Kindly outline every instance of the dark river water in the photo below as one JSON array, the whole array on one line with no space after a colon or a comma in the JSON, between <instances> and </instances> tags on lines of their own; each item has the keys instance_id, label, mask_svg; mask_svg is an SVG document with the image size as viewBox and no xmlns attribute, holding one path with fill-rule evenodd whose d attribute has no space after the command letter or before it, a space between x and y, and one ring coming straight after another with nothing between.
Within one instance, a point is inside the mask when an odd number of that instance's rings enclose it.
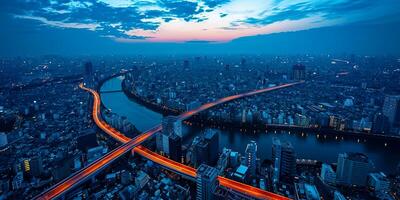
<instances>
[{"instance_id":1,"label":"dark river water","mask_svg":"<svg viewBox=\"0 0 400 200\"><path fill-rule=\"evenodd\" d=\"M230 131L220 130L219 141L220 150L224 147L230 148L235 151L243 153L247 144L252 140L256 141L258 146L258 156L262 159L271 159L272 137L278 137L282 141L290 141L296 150L297 158L302 159L308 159L317 160L330 163L336 163L338 154L344 152L360 152L366 154L373 162L377 170L383 171L387 173L393 173L400 161L400 143L391 143L386 146L384 141L378 141L370 139L346 139L342 140L317 138L315 133L296 134L287 132L271 132L245 133L238 131ZM113 93L102 93L101 96L103 104L114 112L122 116L126 116L139 130L144 131L149 129L160 123L162 118L161 114L152 111L128 98L123 92L117 92ZM100 91L117 90L121 90L121 85L122 77L117 77L105 82ZM187 131L192 136L199 134L202 130L189 127L184 127L184 131Z\"/></svg>"}]
</instances>

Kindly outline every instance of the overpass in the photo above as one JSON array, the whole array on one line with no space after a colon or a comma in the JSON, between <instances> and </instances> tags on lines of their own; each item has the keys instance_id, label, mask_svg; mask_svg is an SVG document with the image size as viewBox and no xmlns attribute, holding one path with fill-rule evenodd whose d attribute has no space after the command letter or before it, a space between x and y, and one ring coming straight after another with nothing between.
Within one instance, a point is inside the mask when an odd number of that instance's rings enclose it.
<instances>
[{"instance_id":1,"label":"overpass","mask_svg":"<svg viewBox=\"0 0 400 200\"><path fill-rule=\"evenodd\" d=\"M157 126L132 139L127 137L101 119L100 107L101 103L100 96L94 89L86 88L83 84L79 84L81 88L91 93L94 98L92 115L96 125L106 133L123 144L80 170L76 172L59 183L54 185L34 198L42 200L51 199L58 197L89 178L109 165L113 161L122 155L133 149L133 151L147 158L172 170L191 177L195 177L197 173L195 169L181 164L161 156L139 145L146 140L162 129L161 125L157 125ZM177 117L183 121L184 120L200 112L221 104L234 100L262 93L280 89L296 85L304 82L295 82L272 87L226 97L217 100L213 102L207 103L193 110L183 113ZM258 198L267 199L286 199L288 198L269 192L241 183L222 177L218 177L220 185L232 189Z\"/></svg>"}]
</instances>

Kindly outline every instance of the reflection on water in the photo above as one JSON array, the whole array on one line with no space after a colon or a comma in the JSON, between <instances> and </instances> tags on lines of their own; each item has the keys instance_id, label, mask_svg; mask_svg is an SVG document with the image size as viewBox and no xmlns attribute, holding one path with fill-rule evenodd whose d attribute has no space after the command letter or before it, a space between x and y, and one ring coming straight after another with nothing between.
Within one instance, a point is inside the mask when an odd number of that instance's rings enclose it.
<instances>
[{"instance_id":1,"label":"reflection on water","mask_svg":"<svg viewBox=\"0 0 400 200\"><path fill-rule=\"evenodd\" d=\"M241 152L245 151L246 144L253 140L257 141L258 147L258 157L265 159L270 159L271 155L272 137L278 137L282 141L288 141L292 143L296 151L298 158L311 159L319 160L325 162L333 163L337 162L337 155L342 152L358 152L365 153L374 162L377 169L387 172L394 172L400 160L400 154L396 153L400 151L400 144L389 144L381 141L349 139L342 139L341 137L330 139L326 138L322 135L318 135L311 133L275 132L275 131L255 133L251 132L230 131L222 130L219 136L220 140L220 148L226 147ZM152 111L126 97L122 91L115 93L107 93L101 94L103 104L117 114L127 117L139 130L144 131L149 129L161 122L162 115ZM114 78L106 82L101 89L102 91L117 90L121 89L121 85L122 77ZM192 136L200 134L202 130L197 128L187 127L184 129L190 132Z\"/></svg>"}]
</instances>

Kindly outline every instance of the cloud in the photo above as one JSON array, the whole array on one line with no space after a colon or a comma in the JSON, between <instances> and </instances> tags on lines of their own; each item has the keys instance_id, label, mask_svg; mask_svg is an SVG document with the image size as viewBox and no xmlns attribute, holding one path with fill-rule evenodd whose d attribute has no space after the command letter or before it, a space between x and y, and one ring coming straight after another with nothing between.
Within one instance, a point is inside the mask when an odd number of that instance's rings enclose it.
<instances>
[{"instance_id":1,"label":"cloud","mask_svg":"<svg viewBox=\"0 0 400 200\"><path fill-rule=\"evenodd\" d=\"M50 27L77 29L84 29L96 32L100 36L111 38L123 38L117 41L194 41L226 41L244 36L312 28L346 23L379 17L400 11L398 0L381 0L377 1L361 0L240 0L11 0L2 2L0 6L0 12L10 14L18 19L33 20Z\"/></svg>"},{"instance_id":2,"label":"cloud","mask_svg":"<svg viewBox=\"0 0 400 200\"><path fill-rule=\"evenodd\" d=\"M126 32L133 29L152 30L156 30L161 23L170 21L175 18L180 18L186 21L202 21L207 19L195 16L205 10L198 3L188 0L158 0L154 1L114 0L85 0L81 1L75 0L32 1L28 1L16 0L15 2L11 1L3 5L5 10L19 18L34 20L38 21L46 25L63 28L81 28L99 32L102 35L112 35L116 37L142 37L140 36L125 35Z\"/></svg>"},{"instance_id":3,"label":"cloud","mask_svg":"<svg viewBox=\"0 0 400 200\"><path fill-rule=\"evenodd\" d=\"M302 19L313 16L322 16L329 19L341 17L346 14L352 13L356 12L360 10L364 10L370 7L373 7L375 3L368 0L345 0L343 1L327 1L329 2L321 1L305 1L289 5L283 8L279 7L279 5L284 1L275 1L275 5L277 6L272 9L272 15L269 11L262 12L261 16L249 18L242 21L249 24L258 25L262 26L286 20L297 20Z\"/></svg>"},{"instance_id":4,"label":"cloud","mask_svg":"<svg viewBox=\"0 0 400 200\"><path fill-rule=\"evenodd\" d=\"M35 20L41 22L46 25L64 28L84 29L95 31L98 26L99 28L99 24L90 23L84 24L86 23L68 23L57 21L50 21L45 18L41 17L28 16L20 15L16 15L13 17L23 19Z\"/></svg>"}]
</instances>

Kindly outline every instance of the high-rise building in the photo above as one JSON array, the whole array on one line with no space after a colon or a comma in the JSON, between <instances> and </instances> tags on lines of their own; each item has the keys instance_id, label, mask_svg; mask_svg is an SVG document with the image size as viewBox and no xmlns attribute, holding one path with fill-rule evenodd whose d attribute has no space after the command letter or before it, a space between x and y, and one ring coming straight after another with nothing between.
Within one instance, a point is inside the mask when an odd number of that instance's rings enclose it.
<instances>
[{"instance_id":1,"label":"high-rise building","mask_svg":"<svg viewBox=\"0 0 400 200\"><path fill-rule=\"evenodd\" d=\"M208 165L215 166L218 160L219 142L218 132L214 130L210 129L207 129L200 140L194 144L193 151L194 155L193 158L193 165L198 166L203 163Z\"/></svg>"},{"instance_id":2,"label":"high-rise building","mask_svg":"<svg viewBox=\"0 0 400 200\"><path fill-rule=\"evenodd\" d=\"M182 140L180 136L174 134L169 136L169 155L171 159L177 161L177 162L181 162L182 160Z\"/></svg>"},{"instance_id":3,"label":"high-rise building","mask_svg":"<svg viewBox=\"0 0 400 200\"><path fill-rule=\"evenodd\" d=\"M132 180L132 176L130 172L125 170L121 172L120 176L121 184L126 185L130 184L130 183Z\"/></svg>"},{"instance_id":4,"label":"high-rise building","mask_svg":"<svg viewBox=\"0 0 400 200\"><path fill-rule=\"evenodd\" d=\"M293 80L305 80L306 76L305 70L305 66L301 64L295 64L297 65L293 65L292 70L292 74Z\"/></svg>"},{"instance_id":5,"label":"high-rise building","mask_svg":"<svg viewBox=\"0 0 400 200\"><path fill-rule=\"evenodd\" d=\"M32 175L37 177L40 176L43 172L43 165L42 158L40 156L36 156L34 157L30 160L31 175L32 173Z\"/></svg>"},{"instance_id":6,"label":"high-rise building","mask_svg":"<svg viewBox=\"0 0 400 200\"><path fill-rule=\"evenodd\" d=\"M279 181L280 173L281 154L282 148L282 146L280 140L276 137L273 137L272 140L272 156L273 168L272 181L275 186Z\"/></svg>"},{"instance_id":7,"label":"high-rise building","mask_svg":"<svg viewBox=\"0 0 400 200\"><path fill-rule=\"evenodd\" d=\"M290 180L295 176L296 172L296 154L294 148L290 142L284 142L282 146L281 165L280 175L282 180Z\"/></svg>"},{"instance_id":8,"label":"high-rise building","mask_svg":"<svg viewBox=\"0 0 400 200\"><path fill-rule=\"evenodd\" d=\"M296 191L295 199L298 200L321 200L320 195L315 185L313 185L306 183L295 183L295 193Z\"/></svg>"},{"instance_id":9,"label":"high-rise building","mask_svg":"<svg viewBox=\"0 0 400 200\"><path fill-rule=\"evenodd\" d=\"M368 176L368 186L374 190L376 192L381 192L385 193L385 192L389 191L390 187L390 182L386 176L383 172L379 172L381 173L370 173Z\"/></svg>"},{"instance_id":10,"label":"high-rise building","mask_svg":"<svg viewBox=\"0 0 400 200\"><path fill-rule=\"evenodd\" d=\"M213 166L217 163L218 159L219 145L219 133L215 130L211 129L207 129L204 134L204 139L209 145L208 153L209 161L209 165Z\"/></svg>"},{"instance_id":11,"label":"high-rise building","mask_svg":"<svg viewBox=\"0 0 400 200\"><path fill-rule=\"evenodd\" d=\"M343 185L349 185L366 186L367 176L371 167L371 162L366 155L359 153L343 153L339 154L336 174L336 183Z\"/></svg>"},{"instance_id":12,"label":"high-rise building","mask_svg":"<svg viewBox=\"0 0 400 200\"><path fill-rule=\"evenodd\" d=\"M239 163L239 153L237 152L231 151L229 157L229 166L233 168L237 166Z\"/></svg>"},{"instance_id":13,"label":"high-rise building","mask_svg":"<svg viewBox=\"0 0 400 200\"><path fill-rule=\"evenodd\" d=\"M170 153L170 138L173 134L181 138L182 136L182 125L181 121L178 117L174 116L168 116L163 118L162 123L162 128L163 128L161 132L157 133L156 138L156 149L164 154L169 155ZM175 149L173 150L178 150L176 149Z\"/></svg>"},{"instance_id":14,"label":"high-rise building","mask_svg":"<svg viewBox=\"0 0 400 200\"><path fill-rule=\"evenodd\" d=\"M221 173L228 165L229 157L231 153L231 149L224 148L219 158L217 163L217 167L220 171Z\"/></svg>"},{"instance_id":15,"label":"high-rise building","mask_svg":"<svg viewBox=\"0 0 400 200\"><path fill-rule=\"evenodd\" d=\"M168 136L172 134L178 135L178 136L182 137L182 123L180 119L176 116L167 116L163 118L162 122L162 126L163 130L162 129L163 134Z\"/></svg>"},{"instance_id":16,"label":"high-rise building","mask_svg":"<svg viewBox=\"0 0 400 200\"><path fill-rule=\"evenodd\" d=\"M274 181L285 180L287 181L292 180L296 173L296 154L292 145L290 142L281 143L279 139L277 138L273 138L272 153L272 159L274 163L274 170L275 176L273 177ZM277 176L277 175L279 174L279 180Z\"/></svg>"},{"instance_id":17,"label":"high-rise building","mask_svg":"<svg viewBox=\"0 0 400 200\"><path fill-rule=\"evenodd\" d=\"M256 175L257 161L257 145L255 141L251 141L247 146L245 152L245 157L246 155L245 162L245 163L249 170L250 175L254 176Z\"/></svg>"},{"instance_id":18,"label":"high-rise building","mask_svg":"<svg viewBox=\"0 0 400 200\"><path fill-rule=\"evenodd\" d=\"M29 159L25 159L24 161L23 159L24 172L28 174L29 174L31 170L30 165L30 160Z\"/></svg>"},{"instance_id":19,"label":"high-rise building","mask_svg":"<svg viewBox=\"0 0 400 200\"><path fill-rule=\"evenodd\" d=\"M331 166L332 165L326 164L328 163L323 163L321 169L321 175L320 175L322 180L327 184L331 185L335 184L336 178L336 174L333 170Z\"/></svg>"},{"instance_id":20,"label":"high-rise building","mask_svg":"<svg viewBox=\"0 0 400 200\"><path fill-rule=\"evenodd\" d=\"M375 114L372 128L372 132L378 134L384 134L389 132L390 128L389 120L388 117L379 112Z\"/></svg>"},{"instance_id":21,"label":"high-rise building","mask_svg":"<svg viewBox=\"0 0 400 200\"><path fill-rule=\"evenodd\" d=\"M390 125L395 126L399 126L400 124L400 95L395 95L397 96L391 95L387 95L385 98L382 111L383 114L388 117L388 118Z\"/></svg>"},{"instance_id":22,"label":"high-rise building","mask_svg":"<svg viewBox=\"0 0 400 200\"><path fill-rule=\"evenodd\" d=\"M194 153L193 160L194 167L199 166L204 163L208 164L210 162L209 155L209 144L202 139L202 140L195 144L193 152Z\"/></svg>"},{"instance_id":23,"label":"high-rise building","mask_svg":"<svg viewBox=\"0 0 400 200\"><path fill-rule=\"evenodd\" d=\"M197 190L196 199L199 200L210 200L215 199L215 197L214 193L218 185L218 181L217 179L218 175L218 171L217 169L204 164L203 164L198 167L197 171L196 184L197 185L196 192Z\"/></svg>"},{"instance_id":24,"label":"high-rise building","mask_svg":"<svg viewBox=\"0 0 400 200\"><path fill-rule=\"evenodd\" d=\"M93 66L91 62L86 62L84 65L84 82L87 86L92 87L94 83L93 70Z\"/></svg>"}]
</instances>

